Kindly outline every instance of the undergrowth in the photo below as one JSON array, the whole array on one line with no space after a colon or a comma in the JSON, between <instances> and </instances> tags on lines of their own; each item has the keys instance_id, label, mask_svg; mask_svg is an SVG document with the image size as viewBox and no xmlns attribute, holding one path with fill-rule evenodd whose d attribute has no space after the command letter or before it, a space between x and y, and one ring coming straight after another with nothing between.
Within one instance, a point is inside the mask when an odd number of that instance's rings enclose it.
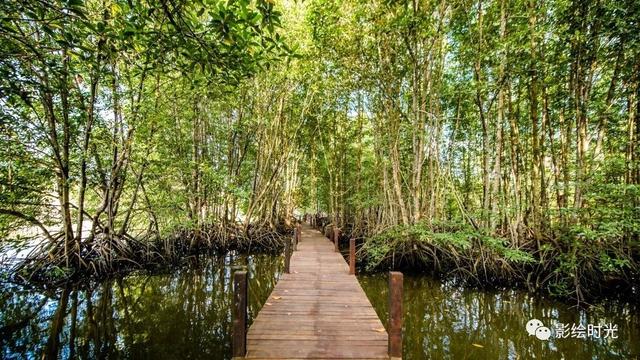
<instances>
[{"instance_id":1,"label":"undergrowth","mask_svg":"<svg viewBox=\"0 0 640 360\"><path fill-rule=\"evenodd\" d=\"M574 226L562 231L563 236L546 240L538 247L529 242L519 247L515 246L506 238L485 233L465 224L450 222L421 222L410 226L399 225L365 238L364 242L358 252L358 258L365 271L377 271L395 269L414 271L427 271L445 277L453 277L475 286L521 285L533 291L542 291L552 295L582 302L612 294L638 292L638 250L621 239L629 233L623 228L598 228L589 230L584 227Z\"/></svg>"}]
</instances>

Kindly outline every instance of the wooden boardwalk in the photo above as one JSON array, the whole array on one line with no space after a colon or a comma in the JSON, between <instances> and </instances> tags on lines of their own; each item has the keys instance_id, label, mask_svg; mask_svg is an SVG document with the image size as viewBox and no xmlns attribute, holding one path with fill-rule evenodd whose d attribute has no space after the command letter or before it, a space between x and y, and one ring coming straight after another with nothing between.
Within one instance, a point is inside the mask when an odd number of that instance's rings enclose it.
<instances>
[{"instance_id":1,"label":"wooden boardwalk","mask_svg":"<svg viewBox=\"0 0 640 360\"><path fill-rule=\"evenodd\" d=\"M303 224L302 238L291 258L290 274L284 274L277 284L248 331L247 338L247 359L388 359L388 337L384 327L354 275L349 275L349 267L340 254L334 251L334 245L319 232Z\"/></svg>"}]
</instances>

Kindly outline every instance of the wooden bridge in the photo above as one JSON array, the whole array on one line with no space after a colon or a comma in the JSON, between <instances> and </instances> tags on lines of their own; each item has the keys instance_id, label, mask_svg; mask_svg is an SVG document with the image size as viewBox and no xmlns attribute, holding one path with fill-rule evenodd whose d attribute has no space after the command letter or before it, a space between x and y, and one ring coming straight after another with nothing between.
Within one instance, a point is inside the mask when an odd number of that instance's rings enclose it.
<instances>
[{"instance_id":1,"label":"wooden bridge","mask_svg":"<svg viewBox=\"0 0 640 360\"><path fill-rule=\"evenodd\" d=\"M390 273L390 337L355 277L355 242L351 240L350 268L338 251L338 247L316 230L307 225L299 226L292 244L285 251L285 272L246 333L246 272L239 271L234 274L234 317L233 350L234 358L261 359L385 359L401 357L402 297L402 273ZM338 232L334 231L332 238L338 239Z\"/></svg>"}]
</instances>

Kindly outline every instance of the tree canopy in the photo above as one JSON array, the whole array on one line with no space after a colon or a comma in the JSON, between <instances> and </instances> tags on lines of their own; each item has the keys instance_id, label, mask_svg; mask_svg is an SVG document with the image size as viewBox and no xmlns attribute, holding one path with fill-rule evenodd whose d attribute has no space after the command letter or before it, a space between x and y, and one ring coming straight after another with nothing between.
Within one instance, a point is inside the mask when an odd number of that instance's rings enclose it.
<instances>
[{"instance_id":1,"label":"tree canopy","mask_svg":"<svg viewBox=\"0 0 640 360\"><path fill-rule=\"evenodd\" d=\"M295 215L318 213L353 236L370 238L369 256L376 265L401 246L415 250L420 246L450 253L466 251L471 268L488 248L495 255L494 272L518 268L523 279L532 271L539 279L526 279L561 294L584 298L588 290L619 282L631 283L638 270L640 222L640 156L638 119L640 112L640 4L634 0L609 2L559 0L397 1L329 0L295 1L191 1L49 0L30 2L11 0L0 3L0 231L12 243L36 233L41 254L57 257L64 268L83 268L93 261L106 264L154 242L170 253L174 248L170 240L187 237L189 249L204 245L222 248L251 229L276 229Z\"/></svg>"}]
</instances>

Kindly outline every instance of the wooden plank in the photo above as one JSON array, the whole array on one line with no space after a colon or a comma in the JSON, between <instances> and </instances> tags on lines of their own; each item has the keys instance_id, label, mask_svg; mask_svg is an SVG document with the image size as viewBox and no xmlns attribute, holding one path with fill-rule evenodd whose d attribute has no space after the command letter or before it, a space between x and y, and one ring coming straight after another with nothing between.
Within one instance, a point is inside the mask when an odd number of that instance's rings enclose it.
<instances>
[{"instance_id":1,"label":"wooden plank","mask_svg":"<svg viewBox=\"0 0 640 360\"><path fill-rule=\"evenodd\" d=\"M247 316L247 271L238 271L234 273L234 304L233 327L232 352L234 357L240 357L245 356L246 352L247 336L246 330Z\"/></svg>"},{"instance_id":2,"label":"wooden plank","mask_svg":"<svg viewBox=\"0 0 640 360\"><path fill-rule=\"evenodd\" d=\"M334 252L334 244L319 232L303 224L299 232L298 251L293 252L289 261L290 272L282 276L251 326L247 335L247 359L388 359L388 335L380 320L354 275L349 274L349 266L338 252Z\"/></svg>"}]
</instances>

